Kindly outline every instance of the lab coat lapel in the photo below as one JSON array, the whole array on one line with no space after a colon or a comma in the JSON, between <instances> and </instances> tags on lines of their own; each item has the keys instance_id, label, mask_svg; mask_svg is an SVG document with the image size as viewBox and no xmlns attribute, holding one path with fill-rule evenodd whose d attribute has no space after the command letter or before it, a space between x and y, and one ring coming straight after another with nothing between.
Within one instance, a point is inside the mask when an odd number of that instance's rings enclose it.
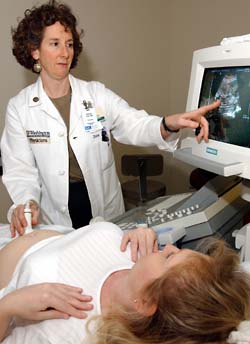
<instances>
[{"instance_id":1,"label":"lab coat lapel","mask_svg":"<svg viewBox=\"0 0 250 344\"><path fill-rule=\"evenodd\" d=\"M81 125L83 113L83 109L81 105L81 99L79 95L74 93L72 89L72 96L70 110L70 121L69 134L72 134L76 128L80 125ZM83 128L83 125L82 126Z\"/></svg>"},{"instance_id":2,"label":"lab coat lapel","mask_svg":"<svg viewBox=\"0 0 250 344\"><path fill-rule=\"evenodd\" d=\"M43 111L49 116L53 118L57 121L64 126L65 126L65 124L60 114L46 93L43 87L41 78L39 77L32 90L31 90L29 102L29 106L32 107L37 107L39 106L42 111Z\"/></svg>"},{"instance_id":3,"label":"lab coat lapel","mask_svg":"<svg viewBox=\"0 0 250 344\"><path fill-rule=\"evenodd\" d=\"M84 106L83 101L89 101L93 102L88 91L86 87L80 86L76 79L73 76L69 75L70 85L71 85L72 95L70 113L70 123L69 134L72 134L76 128L76 127L80 125L83 129L83 118L85 114L85 110Z\"/></svg>"}]
</instances>

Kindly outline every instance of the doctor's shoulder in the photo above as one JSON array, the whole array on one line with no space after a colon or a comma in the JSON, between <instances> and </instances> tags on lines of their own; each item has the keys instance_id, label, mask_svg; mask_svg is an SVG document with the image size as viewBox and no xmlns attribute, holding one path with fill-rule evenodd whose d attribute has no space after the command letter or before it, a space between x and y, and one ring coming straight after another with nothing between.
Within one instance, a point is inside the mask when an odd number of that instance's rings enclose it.
<instances>
[{"instance_id":1,"label":"doctor's shoulder","mask_svg":"<svg viewBox=\"0 0 250 344\"><path fill-rule=\"evenodd\" d=\"M98 93L103 91L105 89L105 85L102 83L98 81L87 81L76 78L71 75L70 76L70 81L73 93L75 91L76 91L84 96L85 94L86 96L86 91L92 96Z\"/></svg>"},{"instance_id":2,"label":"doctor's shoulder","mask_svg":"<svg viewBox=\"0 0 250 344\"><path fill-rule=\"evenodd\" d=\"M107 87L106 86L106 85L98 81L92 81L87 84L88 91L94 102L94 103L97 107L101 107L105 114L112 113L115 108L115 114L117 111L117 106L123 106L127 107L128 106L127 102L112 90Z\"/></svg>"},{"instance_id":3,"label":"doctor's shoulder","mask_svg":"<svg viewBox=\"0 0 250 344\"><path fill-rule=\"evenodd\" d=\"M28 106L26 105L30 103L29 102L31 94L33 94L36 83L32 83L34 84L29 85L22 89L14 96L10 98L8 104L7 109L10 105L10 107L16 107L16 109L19 109L23 107L24 106Z\"/></svg>"},{"instance_id":4,"label":"doctor's shoulder","mask_svg":"<svg viewBox=\"0 0 250 344\"><path fill-rule=\"evenodd\" d=\"M106 101L108 104L110 101L117 100L117 98L122 99L118 96L110 89L104 84L102 82L96 81L87 81L76 78L71 75L70 74L70 79L72 90L72 92L76 92L83 97L83 100L86 95L89 95L96 106L101 105L105 106Z\"/></svg>"}]
</instances>

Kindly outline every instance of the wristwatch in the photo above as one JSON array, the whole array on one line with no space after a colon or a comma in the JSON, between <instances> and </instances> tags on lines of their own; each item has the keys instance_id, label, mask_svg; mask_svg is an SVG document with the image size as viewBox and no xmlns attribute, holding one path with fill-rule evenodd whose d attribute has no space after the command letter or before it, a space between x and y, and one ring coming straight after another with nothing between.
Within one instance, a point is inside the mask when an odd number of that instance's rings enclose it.
<instances>
[{"instance_id":1,"label":"wristwatch","mask_svg":"<svg viewBox=\"0 0 250 344\"><path fill-rule=\"evenodd\" d=\"M170 132L171 133L175 133L179 132L180 129L175 130L171 129L167 126L165 121L165 117L162 117L162 124L164 128L164 130Z\"/></svg>"}]
</instances>

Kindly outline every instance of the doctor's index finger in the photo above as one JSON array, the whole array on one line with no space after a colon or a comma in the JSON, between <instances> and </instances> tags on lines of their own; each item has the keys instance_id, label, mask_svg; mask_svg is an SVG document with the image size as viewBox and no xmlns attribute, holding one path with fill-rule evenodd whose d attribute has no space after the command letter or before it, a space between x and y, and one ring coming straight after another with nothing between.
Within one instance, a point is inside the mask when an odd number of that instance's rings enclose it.
<instances>
[{"instance_id":1,"label":"doctor's index finger","mask_svg":"<svg viewBox=\"0 0 250 344\"><path fill-rule=\"evenodd\" d=\"M200 111L201 115L203 116L208 112L217 108L220 106L221 102L219 100L217 101L216 101L211 104L205 105L199 108L198 111Z\"/></svg>"},{"instance_id":2,"label":"doctor's index finger","mask_svg":"<svg viewBox=\"0 0 250 344\"><path fill-rule=\"evenodd\" d=\"M201 118L205 118L205 116L208 112L213 110L219 107L220 103L220 101L217 101L213 103L208 105L205 105L193 110L190 112L185 113L183 117L187 119L190 119L195 121L200 122Z\"/></svg>"}]
</instances>

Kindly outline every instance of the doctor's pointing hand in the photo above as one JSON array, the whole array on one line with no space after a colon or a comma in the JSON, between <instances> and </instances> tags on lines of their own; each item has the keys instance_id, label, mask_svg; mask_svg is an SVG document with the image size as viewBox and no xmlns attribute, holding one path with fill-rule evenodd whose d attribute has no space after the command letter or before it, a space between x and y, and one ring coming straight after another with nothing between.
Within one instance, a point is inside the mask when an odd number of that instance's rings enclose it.
<instances>
[{"instance_id":1,"label":"doctor's pointing hand","mask_svg":"<svg viewBox=\"0 0 250 344\"><path fill-rule=\"evenodd\" d=\"M23 212L25 202L32 201L32 225L39 223L58 224L78 228L88 224L92 217L101 216L108 219L123 212L124 207L120 184L116 172L111 140L111 136L120 143L143 146L155 145L164 150L171 151L175 149L179 138L179 129L186 127L193 128L202 127L197 140L208 139L208 125L204 116L206 112L218 106L219 102L201 108L192 112L161 117L150 115L144 111L133 108L128 103L99 82L79 80L70 74L70 70L76 67L82 49L81 36L82 31L78 30L76 19L68 6L51 0L43 5L28 10L16 29L12 31L13 53L20 64L38 75L37 81L20 92L9 101L6 114L6 123L1 142L3 166L3 181L14 203L9 212L13 237L16 231L22 235L26 224Z\"/></svg>"}]
</instances>

